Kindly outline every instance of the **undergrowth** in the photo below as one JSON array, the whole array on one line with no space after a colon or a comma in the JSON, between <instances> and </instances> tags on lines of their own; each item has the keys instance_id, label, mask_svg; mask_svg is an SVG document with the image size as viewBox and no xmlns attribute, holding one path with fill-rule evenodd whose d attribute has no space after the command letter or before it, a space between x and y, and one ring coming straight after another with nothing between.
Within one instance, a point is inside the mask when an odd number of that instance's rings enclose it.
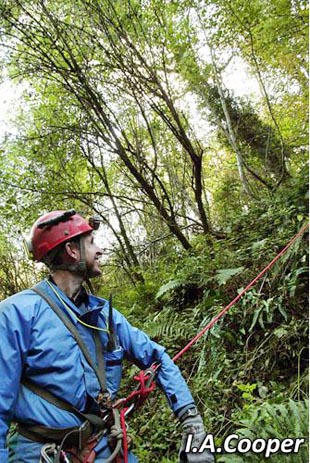
<instances>
[{"instance_id":1,"label":"undergrowth","mask_svg":"<svg viewBox=\"0 0 310 463\"><path fill-rule=\"evenodd\" d=\"M307 232L305 232L263 278L177 362L188 383L204 420L206 431L212 432L218 446L230 433L239 433L243 436L276 437L282 438L290 436L302 437L307 434L308 360L308 259ZM173 248L145 270L145 283L131 287L122 285L116 297L119 307L123 307L130 321L148 333L151 338L165 346L172 357L234 298L284 247L291 238L305 225L307 218L306 188L297 182L270 199L254 205L227 225L225 238L215 239L207 245L203 236L192 238L193 249L185 253ZM143 463L159 462L164 463L176 462L181 430L174 420L162 394L156 393L130 422L135 436L135 453ZM266 461L262 455L220 455L219 462L241 463ZM303 462L307 460L307 447L305 444L298 455L273 454L271 461ZM131 379L134 370L130 367L123 385L125 391L132 387Z\"/></svg>"}]
</instances>

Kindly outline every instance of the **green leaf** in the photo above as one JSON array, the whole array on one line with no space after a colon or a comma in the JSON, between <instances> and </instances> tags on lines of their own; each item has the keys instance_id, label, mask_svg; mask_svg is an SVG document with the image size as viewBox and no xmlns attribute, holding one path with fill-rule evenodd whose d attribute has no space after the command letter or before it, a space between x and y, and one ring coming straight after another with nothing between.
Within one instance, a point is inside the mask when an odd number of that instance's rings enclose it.
<instances>
[{"instance_id":1,"label":"green leaf","mask_svg":"<svg viewBox=\"0 0 310 463\"><path fill-rule=\"evenodd\" d=\"M286 335L287 335L287 329L282 327L280 327L275 330L274 331L274 335L278 338L280 339L282 337Z\"/></svg>"},{"instance_id":2,"label":"green leaf","mask_svg":"<svg viewBox=\"0 0 310 463\"><path fill-rule=\"evenodd\" d=\"M242 267L226 269L222 269L218 270L216 275L215 277L219 284L220 285L222 285L226 283L231 277L240 273L244 270L244 269L243 265Z\"/></svg>"},{"instance_id":3,"label":"green leaf","mask_svg":"<svg viewBox=\"0 0 310 463\"><path fill-rule=\"evenodd\" d=\"M249 329L250 333L251 332L255 325L262 309L262 307L259 307L255 310L251 325Z\"/></svg>"},{"instance_id":4,"label":"green leaf","mask_svg":"<svg viewBox=\"0 0 310 463\"><path fill-rule=\"evenodd\" d=\"M166 283L160 287L156 295L156 299L158 300L169 292L181 286L182 282L181 281L176 279L177 280L172 280Z\"/></svg>"},{"instance_id":5,"label":"green leaf","mask_svg":"<svg viewBox=\"0 0 310 463\"><path fill-rule=\"evenodd\" d=\"M263 247L266 243L268 239L266 237L265 239L258 241L252 244L252 250L254 251L258 249Z\"/></svg>"},{"instance_id":6,"label":"green leaf","mask_svg":"<svg viewBox=\"0 0 310 463\"><path fill-rule=\"evenodd\" d=\"M280 305L278 307L279 312L281 313L285 320L286 322L288 318L287 313L284 308Z\"/></svg>"}]
</instances>

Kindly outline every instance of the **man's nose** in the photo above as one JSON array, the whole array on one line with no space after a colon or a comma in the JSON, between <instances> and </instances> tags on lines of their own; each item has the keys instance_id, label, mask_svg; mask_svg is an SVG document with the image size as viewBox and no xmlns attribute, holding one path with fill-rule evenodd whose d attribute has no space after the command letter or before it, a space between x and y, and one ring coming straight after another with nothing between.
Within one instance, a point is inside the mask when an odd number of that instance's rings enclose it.
<instances>
[{"instance_id":1,"label":"man's nose","mask_svg":"<svg viewBox=\"0 0 310 463\"><path fill-rule=\"evenodd\" d=\"M99 254L100 256L103 255L103 249L101 247L97 246L96 254Z\"/></svg>"}]
</instances>

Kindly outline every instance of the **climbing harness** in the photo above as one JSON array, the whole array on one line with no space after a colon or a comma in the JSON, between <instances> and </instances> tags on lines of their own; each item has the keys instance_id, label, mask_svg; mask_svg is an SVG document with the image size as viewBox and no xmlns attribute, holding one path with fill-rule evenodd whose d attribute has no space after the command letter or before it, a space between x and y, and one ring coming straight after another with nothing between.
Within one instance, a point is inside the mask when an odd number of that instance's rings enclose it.
<instances>
[{"instance_id":1,"label":"climbing harness","mask_svg":"<svg viewBox=\"0 0 310 463\"><path fill-rule=\"evenodd\" d=\"M101 389L96 400L99 410L98 415L83 413L64 400L59 398L26 378L22 378L21 383L37 395L59 408L70 412L77 416L82 422L82 426L63 429L48 428L43 426L18 424L18 431L27 438L46 444L41 450L41 460L45 463L64 463L68 462L67 453L72 455L73 461L86 463L90 463L95 460L95 455L94 447L105 434L115 445L113 450L106 462L112 462L121 451L123 435L120 420L120 411L113 407L111 396L107 389L104 363L103 348L98 329L92 331L96 349L96 363L92 358L79 332L66 313L62 311L52 298L48 295L37 285L31 289L42 297L61 320L66 328L70 331L84 355L86 360L94 371L98 379ZM109 322L113 330L101 330L109 332L108 350L116 344L113 322L112 305L112 299L110 296L109 305ZM63 304L65 309L69 308L59 295L59 298ZM47 444L47 440L51 440L58 445ZM49 286L58 294L50 283ZM97 328L90 325L89 328ZM82 456L81 460L78 455Z\"/></svg>"},{"instance_id":2,"label":"climbing harness","mask_svg":"<svg viewBox=\"0 0 310 463\"><path fill-rule=\"evenodd\" d=\"M70 331L84 355L87 361L94 371L97 377L103 393L107 394L105 371L103 357L102 347L100 338L97 330L93 332L96 347L96 351L97 365L94 361L89 353L87 348L82 338L74 324L70 320L68 316L61 310L51 297L50 297L37 285L31 289L38 294L47 302L50 307L62 321L66 328Z\"/></svg>"}]
</instances>

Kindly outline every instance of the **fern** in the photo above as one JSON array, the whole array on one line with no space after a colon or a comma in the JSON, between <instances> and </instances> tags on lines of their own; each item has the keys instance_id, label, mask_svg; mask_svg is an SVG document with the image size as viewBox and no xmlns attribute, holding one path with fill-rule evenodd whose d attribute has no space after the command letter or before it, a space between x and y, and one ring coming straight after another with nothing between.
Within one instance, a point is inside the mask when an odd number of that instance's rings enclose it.
<instances>
[{"instance_id":1,"label":"fern","mask_svg":"<svg viewBox=\"0 0 310 463\"><path fill-rule=\"evenodd\" d=\"M156 300L160 299L161 298L166 295L173 290L174 290L182 286L183 282L177 279L173 280L171 280L160 287L156 295Z\"/></svg>"},{"instance_id":2,"label":"fern","mask_svg":"<svg viewBox=\"0 0 310 463\"><path fill-rule=\"evenodd\" d=\"M188 314L184 313L182 317L172 309L166 308L160 312L147 324L145 328L151 338L157 338L161 340L161 341L174 339L179 338L187 338L189 335L192 328L188 322Z\"/></svg>"},{"instance_id":3,"label":"fern","mask_svg":"<svg viewBox=\"0 0 310 463\"><path fill-rule=\"evenodd\" d=\"M217 272L215 278L219 284L220 285L226 284L226 283L229 279L235 275L240 274L244 269L243 265L242 267L225 269L221 269L217 270Z\"/></svg>"},{"instance_id":4,"label":"fern","mask_svg":"<svg viewBox=\"0 0 310 463\"><path fill-rule=\"evenodd\" d=\"M245 419L239 420L243 427L235 431L241 437L252 439L252 441L258 438L277 438L281 440L288 438L305 438L305 442L300 448L298 454L288 454L284 455L280 453L272 454L270 458L271 463L282 463L284 459L288 463L303 463L308 461L308 445L307 441L308 431L308 419L309 405L308 400L297 402L290 399L286 404L273 404L265 403L259 406L253 406L246 410L247 416ZM231 456L221 456L217 463L235 462L237 463L259 463L266 460L263 454L252 454L250 452L244 455L239 455L236 460L231 460Z\"/></svg>"}]
</instances>

